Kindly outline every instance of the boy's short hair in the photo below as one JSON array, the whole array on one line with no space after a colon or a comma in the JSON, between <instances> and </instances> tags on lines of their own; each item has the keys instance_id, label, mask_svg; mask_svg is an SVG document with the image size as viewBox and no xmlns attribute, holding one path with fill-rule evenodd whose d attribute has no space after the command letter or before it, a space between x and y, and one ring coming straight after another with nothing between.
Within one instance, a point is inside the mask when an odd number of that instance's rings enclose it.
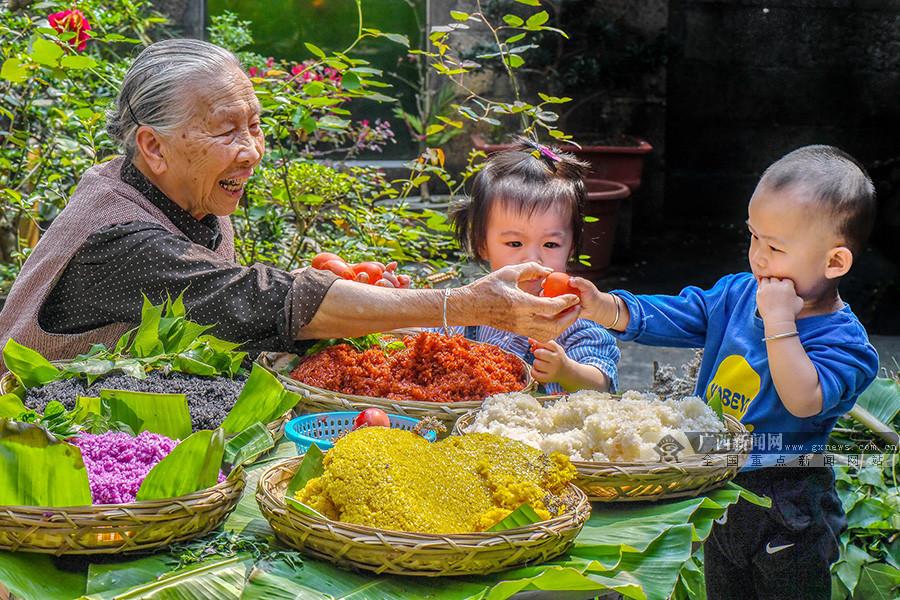
<instances>
[{"instance_id":1,"label":"boy's short hair","mask_svg":"<svg viewBox=\"0 0 900 600\"><path fill-rule=\"evenodd\" d=\"M455 234L460 246L475 258L481 260L480 252L486 247L488 221L492 205L499 204L529 215L556 207L570 215L573 238L573 253L578 250L582 231L586 193L583 180L589 169L589 164L578 160L574 155L560 152L557 148L544 148L545 152L538 151L533 145L520 140L512 149L494 153L485 162L473 181L470 197L451 211Z\"/></svg>"},{"instance_id":2,"label":"boy's short hair","mask_svg":"<svg viewBox=\"0 0 900 600\"><path fill-rule=\"evenodd\" d=\"M794 186L801 186L811 194L813 200L827 209L836 222L835 229L853 253L858 253L863 249L873 228L877 210L874 186L864 167L850 155L835 147L826 145L810 145L792 151L767 168L758 185L777 191Z\"/></svg>"}]
</instances>

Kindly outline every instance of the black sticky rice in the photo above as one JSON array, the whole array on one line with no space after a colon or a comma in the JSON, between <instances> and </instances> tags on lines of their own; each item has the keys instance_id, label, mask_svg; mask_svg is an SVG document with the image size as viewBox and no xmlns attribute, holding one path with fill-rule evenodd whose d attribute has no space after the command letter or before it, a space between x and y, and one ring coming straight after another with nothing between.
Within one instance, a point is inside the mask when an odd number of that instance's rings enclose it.
<instances>
[{"instance_id":1,"label":"black sticky rice","mask_svg":"<svg viewBox=\"0 0 900 600\"><path fill-rule=\"evenodd\" d=\"M113 375L99 379L89 387L83 379L68 379L56 381L42 387L28 390L24 402L27 407L41 412L50 401L58 399L68 410L73 409L77 396L87 396L98 397L101 389L115 389L145 392L168 393L184 393L187 400L194 430L214 429L222 423L234 404L244 385L246 378L230 379L222 377L210 377L190 376L179 373L164 374L153 370L144 380L124 375Z\"/></svg>"}]
</instances>

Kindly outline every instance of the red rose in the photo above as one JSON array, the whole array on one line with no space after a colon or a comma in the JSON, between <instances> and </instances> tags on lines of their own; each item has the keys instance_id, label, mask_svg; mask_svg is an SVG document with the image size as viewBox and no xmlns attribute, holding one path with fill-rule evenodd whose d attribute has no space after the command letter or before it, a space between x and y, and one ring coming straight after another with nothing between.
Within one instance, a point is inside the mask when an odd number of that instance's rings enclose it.
<instances>
[{"instance_id":1,"label":"red rose","mask_svg":"<svg viewBox=\"0 0 900 600\"><path fill-rule=\"evenodd\" d=\"M50 26L60 33L67 32L73 32L77 35L68 40L68 44L80 52L86 49L87 41L91 37L88 32L91 28L89 23L82 12L77 9L71 9L48 15L48 21Z\"/></svg>"}]
</instances>

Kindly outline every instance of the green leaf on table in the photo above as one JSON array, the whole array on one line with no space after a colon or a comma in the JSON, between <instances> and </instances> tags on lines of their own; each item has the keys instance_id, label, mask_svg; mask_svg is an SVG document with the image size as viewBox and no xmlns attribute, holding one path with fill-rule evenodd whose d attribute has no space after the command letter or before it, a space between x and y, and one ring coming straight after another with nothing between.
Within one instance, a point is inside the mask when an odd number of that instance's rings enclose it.
<instances>
[{"instance_id":1,"label":"green leaf on table","mask_svg":"<svg viewBox=\"0 0 900 600\"><path fill-rule=\"evenodd\" d=\"M124 590L156 580L161 576L173 570L178 565L178 560L170 554L159 553L152 555L125 561L117 560L113 562L92 562L88 565L86 589L83 593L90 596L95 595L106 598L105 593L120 590Z\"/></svg>"},{"instance_id":2,"label":"green leaf on table","mask_svg":"<svg viewBox=\"0 0 900 600\"><path fill-rule=\"evenodd\" d=\"M224 432L220 428L214 431L206 430L196 432L176 446L173 451L150 470L140 487L136 496L137 501L180 497L187 494L214 486L217 482L219 472L224 456Z\"/></svg>"},{"instance_id":3,"label":"green leaf on table","mask_svg":"<svg viewBox=\"0 0 900 600\"><path fill-rule=\"evenodd\" d=\"M224 453L224 462L235 469L274 447L275 443L271 434L263 423L257 422L252 425L227 441Z\"/></svg>"},{"instance_id":4,"label":"green leaf on table","mask_svg":"<svg viewBox=\"0 0 900 600\"><path fill-rule=\"evenodd\" d=\"M84 506L92 503L87 473L80 450L76 447L58 440L44 429L34 424L21 423L7 419L0 419L0 505L33 506Z\"/></svg>"},{"instance_id":5,"label":"green leaf on table","mask_svg":"<svg viewBox=\"0 0 900 600\"><path fill-rule=\"evenodd\" d=\"M0 395L0 418L10 418L15 417L28 410L18 395L10 393L6 394Z\"/></svg>"},{"instance_id":6,"label":"green leaf on table","mask_svg":"<svg viewBox=\"0 0 900 600\"><path fill-rule=\"evenodd\" d=\"M500 521L488 529L489 532L495 532L527 526L541 521L541 518L528 503L524 503Z\"/></svg>"},{"instance_id":7,"label":"green leaf on table","mask_svg":"<svg viewBox=\"0 0 900 600\"><path fill-rule=\"evenodd\" d=\"M105 590L95 595L88 596L87 599L115 598L115 600L137 600L214 599L225 598L234 599L241 598L249 572L253 565L253 557L248 554L241 554L227 559L214 559L171 572L147 583L128 589Z\"/></svg>"},{"instance_id":8,"label":"green leaf on table","mask_svg":"<svg viewBox=\"0 0 900 600\"><path fill-rule=\"evenodd\" d=\"M125 423L136 433L147 431L166 436L172 439L185 439L192 433L191 419L185 394L173 394L101 389L100 394L101 414L113 421Z\"/></svg>"},{"instance_id":9,"label":"green leaf on table","mask_svg":"<svg viewBox=\"0 0 900 600\"><path fill-rule=\"evenodd\" d=\"M11 371L26 388L39 387L57 379L61 375L61 371L39 353L18 343L10 337L3 349L3 358L7 368Z\"/></svg>"},{"instance_id":10,"label":"green leaf on table","mask_svg":"<svg viewBox=\"0 0 900 600\"><path fill-rule=\"evenodd\" d=\"M277 420L299 403L300 398L297 394L286 389L276 376L258 364L254 364L251 373L233 407L222 424L222 427L228 435L233 435L238 433L257 422L267 423Z\"/></svg>"},{"instance_id":11,"label":"green leaf on table","mask_svg":"<svg viewBox=\"0 0 900 600\"><path fill-rule=\"evenodd\" d=\"M57 67L59 63L59 59L65 54L62 48L54 42L41 38L36 38L33 43L31 55L35 62L50 67Z\"/></svg>"},{"instance_id":12,"label":"green leaf on table","mask_svg":"<svg viewBox=\"0 0 900 600\"><path fill-rule=\"evenodd\" d=\"M85 591L85 575L80 572L71 572L57 568L55 557L33 553L0 551L0 581L14 598L27 599L37 599L52 598L56 599L81 597Z\"/></svg>"}]
</instances>

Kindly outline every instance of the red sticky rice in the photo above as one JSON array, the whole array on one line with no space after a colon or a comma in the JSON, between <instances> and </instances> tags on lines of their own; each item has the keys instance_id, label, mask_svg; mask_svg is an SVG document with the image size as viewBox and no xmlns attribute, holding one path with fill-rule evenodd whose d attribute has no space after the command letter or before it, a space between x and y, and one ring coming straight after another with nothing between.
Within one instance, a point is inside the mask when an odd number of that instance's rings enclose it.
<instances>
[{"instance_id":1,"label":"red sticky rice","mask_svg":"<svg viewBox=\"0 0 900 600\"><path fill-rule=\"evenodd\" d=\"M408 336L403 339L406 348L387 353L379 347L360 352L348 344L341 344L329 347L300 363L291 374L293 378L315 387L347 394L381 397L400 400L444 402L479 401L493 394L522 390L525 384L524 364L515 357L492 345L474 343L459 335L448 337L437 333L423 332L415 336Z\"/></svg>"}]
</instances>

